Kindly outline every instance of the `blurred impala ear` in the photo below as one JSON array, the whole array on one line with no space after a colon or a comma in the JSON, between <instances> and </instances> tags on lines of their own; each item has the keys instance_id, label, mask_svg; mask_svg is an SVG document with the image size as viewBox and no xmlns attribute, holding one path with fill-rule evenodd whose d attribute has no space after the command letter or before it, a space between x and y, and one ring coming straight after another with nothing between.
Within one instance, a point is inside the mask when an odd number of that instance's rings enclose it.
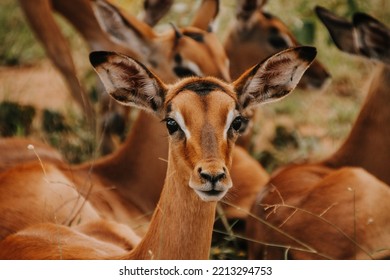
<instances>
[{"instance_id":1,"label":"blurred impala ear","mask_svg":"<svg viewBox=\"0 0 390 280\"><path fill-rule=\"evenodd\" d=\"M219 0L203 0L196 14L195 15L193 20L190 26L196 27L205 31L212 31L212 26L219 12Z\"/></svg>"},{"instance_id":2,"label":"blurred impala ear","mask_svg":"<svg viewBox=\"0 0 390 280\"><path fill-rule=\"evenodd\" d=\"M150 54L151 50L148 41L152 40L157 36L151 27L147 24L139 20L134 16L126 14L117 7L106 0L95 0L91 2L93 10L101 28L110 38L114 42L130 49L139 51L146 57Z\"/></svg>"},{"instance_id":3,"label":"blurred impala ear","mask_svg":"<svg viewBox=\"0 0 390 280\"><path fill-rule=\"evenodd\" d=\"M172 0L144 0L144 5L143 3L144 8L143 21L149 25L150 26L155 26L159 21L162 18L167 14L171 7L174 1Z\"/></svg>"},{"instance_id":4,"label":"blurred impala ear","mask_svg":"<svg viewBox=\"0 0 390 280\"><path fill-rule=\"evenodd\" d=\"M358 49L361 54L373 59L377 59L381 61L390 64L390 29L382 23L374 18L364 13L355 13L353 17L353 23L356 30L357 36L357 41Z\"/></svg>"},{"instance_id":5,"label":"blurred impala ear","mask_svg":"<svg viewBox=\"0 0 390 280\"><path fill-rule=\"evenodd\" d=\"M262 62L247 71L233 83L233 87L235 88L239 102L244 110L254 106L280 99L290 93L296 86L305 72L316 56L316 49L313 47L307 47L303 46L288 49L274 55Z\"/></svg>"},{"instance_id":6,"label":"blurred impala ear","mask_svg":"<svg viewBox=\"0 0 390 280\"><path fill-rule=\"evenodd\" d=\"M147 69L144 65L129 57L117 53L100 51L90 53L90 61L100 78L108 94L114 98L118 102L124 105L136 107L153 113L162 116L162 112L167 89L165 85L160 79Z\"/></svg>"},{"instance_id":7,"label":"blurred impala ear","mask_svg":"<svg viewBox=\"0 0 390 280\"><path fill-rule=\"evenodd\" d=\"M329 33L336 46L341 50L348 53L354 54L358 54L358 49L356 39L354 33L354 28L351 22L350 22L345 19L334 14L328 10L320 6L316 6L315 11L318 17L322 22L328 30Z\"/></svg>"},{"instance_id":8,"label":"blurred impala ear","mask_svg":"<svg viewBox=\"0 0 390 280\"><path fill-rule=\"evenodd\" d=\"M252 15L254 13L258 10L261 11L263 10L263 6L268 2L265 0L238 0L237 2L236 15L239 20L247 21Z\"/></svg>"}]
</instances>

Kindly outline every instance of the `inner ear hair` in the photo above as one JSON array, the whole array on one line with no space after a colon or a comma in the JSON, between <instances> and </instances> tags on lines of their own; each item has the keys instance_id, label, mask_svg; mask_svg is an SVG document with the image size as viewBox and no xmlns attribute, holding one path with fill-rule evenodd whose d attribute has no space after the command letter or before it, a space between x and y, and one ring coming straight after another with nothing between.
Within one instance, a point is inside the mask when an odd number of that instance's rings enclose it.
<instances>
[{"instance_id":1,"label":"inner ear hair","mask_svg":"<svg viewBox=\"0 0 390 280\"><path fill-rule=\"evenodd\" d=\"M137 107L156 114L160 116L164 105L165 96L167 89L166 85L155 75L141 63L134 59L118 53L99 51L90 53L90 60L101 80L108 94L114 98L118 102L124 105L129 106Z\"/></svg>"},{"instance_id":2,"label":"inner ear hair","mask_svg":"<svg viewBox=\"0 0 390 280\"><path fill-rule=\"evenodd\" d=\"M280 52L272 56L248 70L237 79L233 84L236 91L239 102L244 109L280 99L290 93L296 86L304 73L316 57L316 49L312 47L301 46L288 49Z\"/></svg>"}]
</instances>

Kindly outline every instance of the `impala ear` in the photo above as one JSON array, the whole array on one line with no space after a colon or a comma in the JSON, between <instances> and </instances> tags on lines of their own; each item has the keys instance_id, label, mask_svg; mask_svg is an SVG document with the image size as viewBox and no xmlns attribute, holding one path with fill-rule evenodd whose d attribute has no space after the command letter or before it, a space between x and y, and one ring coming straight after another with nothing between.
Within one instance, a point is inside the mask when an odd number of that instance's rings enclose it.
<instances>
[{"instance_id":1,"label":"impala ear","mask_svg":"<svg viewBox=\"0 0 390 280\"><path fill-rule=\"evenodd\" d=\"M196 14L195 15L193 20L190 26L196 27L205 31L212 31L212 26L219 12L219 0L202 0L201 4Z\"/></svg>"},{"instance_id":2,"label":"impala ear","mask_svg":"<svg viewBox=\"0 0 390 280\"><path fill-rule=\"evenodd\" d=\"M317 6L315 9L316 14L328 30L331 37L337 47L341 50L348 53L355 54L359 54L356 39L354 33L354 28L351 22L348 21L343 18L336 15L331 12L323 7Z\"/></svg>"},{"instance_id":3,"label":"impala ear","mask_svg":"<svg viewBox=\"0 0 390 280\"><path fill-rule=\"evenodd\" d=\"M144 0L144 13L142 17L144 22L148 24L150 26L154 26L158 23L160 19L166 15L170 9L174 1L172 0Z\"/></svg>"},{"instance_id":4,"label":"impala ear","mask_svg":"<svg viewBox=\"0 0 390 280\"><path fill-rule=\"evenodd\" d=\"M257 0L257 9L259 10L263 10L263 8L267 3L269 1L265 0Z\"/></svg>"},{"instance_id":5,"label":"impala ear","mask_svg":"<svg viewBox=\"0 0 390 280\"><path fill-rule=\"evenodd\" d=\"M258 10L261 11L263 10L263 6L267 3L267 0L238 0L237 3L236 14L237 18L243 20L243 21L247 21L252 15L252 14Z\"/></svg>"},{"instance_id":6,"label":"impala ear","mask_svg":"<svg viewBox=\"0 0 390 280\"><path fill-rule=\"evenodd\" d=\"M301 46L285 50L274 55L262 62L247 71L233 83L233 87L235 88L239 102L244 110L257 105L277 100L289 94L296 86L305 72L316 56L316 49L312 47Z\"/></svg>"},{"instance_id":7,"label":"impala ear","mask_svg":"<svg viewBox=\"0 0 390 280\"><path fill-rule=\"evenodd\" d=\"M390 63L390 29L380 22L374 18L364 13L356 13L353 17L353 23L357 33L357 43L360 53L370 58L377 59L386 63Z\"/></svg>"},{"instance_id":8,"label":"impala ear","mask_svg":"<svg viewBox=\"0 0 390 280\"><path fill-rule=\"evenodd\" d=\"M141 51L144 56L146 57L151 54L148 42L157 36L149 25L139 20L134 16L126 14L117 7L105 0L95 0L91 2L96 17L101 27L108 35L112 41L123 46L133 50Z\"/></svg>"},{"instance_id":9,"label":"impala ear","mask_svg":"<svg viewBox=\"0 0 390 280\"><path fill-rule=\"evenodd\" d=\"M100 51L90 53L90 61L100 78L108 94L112 96L116 101L124 105L137 107L153 113L162 116L162 112L167 88L160 79L147 69L144 65L129 57L117 53Z\"/></svg>"}]
</instances>

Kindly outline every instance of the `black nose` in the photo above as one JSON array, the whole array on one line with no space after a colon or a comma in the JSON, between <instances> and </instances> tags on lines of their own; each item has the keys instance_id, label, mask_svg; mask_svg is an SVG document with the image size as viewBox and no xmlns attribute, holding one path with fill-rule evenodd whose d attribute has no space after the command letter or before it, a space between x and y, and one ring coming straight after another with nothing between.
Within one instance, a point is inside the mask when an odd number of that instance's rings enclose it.
<instances>
[{"instance_id":1,"label":"black nose","mask_svg":"<svg viewBox=\"0 0 390 280\"><path fill-rule=\"evenodd\" d=\"M225 172L221 172L214 174L209 173L209 172L202 171L202 169L199 169L199 174L201 178L213 184L213 185L217 183L219 181L225 178L226 176Z\"/></svg>"}]
</instances>

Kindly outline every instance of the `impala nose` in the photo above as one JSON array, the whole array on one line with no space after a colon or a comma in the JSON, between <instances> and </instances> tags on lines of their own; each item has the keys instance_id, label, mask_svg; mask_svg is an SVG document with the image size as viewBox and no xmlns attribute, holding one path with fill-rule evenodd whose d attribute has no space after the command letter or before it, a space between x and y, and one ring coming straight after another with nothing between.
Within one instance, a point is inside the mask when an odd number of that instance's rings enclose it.
<instances>
[{"instance_id":1,"label":"impala nose","mask_svg":"<svg viewBox=\"0 0 390 280\"><path fill-rule=\"evenodd\" d=\"M203 171L202 168L199 168L198 171L200 177L207 182L210 182L213 186L220 181L226 178L226 170L227 169L223 168L223 171L216 172L214 173Z\"/></svg>"},{"instance_id":2,"label":"impala nose","mask_svg":"<svg viewBox=\"0 0 390 280\"><path fill-rule=\"evenodd\" d=\"M199 195L202 200L207 201L217 201L223 198L226 193L228 189L232 187L232 182L228 171L224 163L220 161L212 160L204 160L195 167L197 168L194 169L190 179L189 186Z\"/></svg>"}]
</instances>

